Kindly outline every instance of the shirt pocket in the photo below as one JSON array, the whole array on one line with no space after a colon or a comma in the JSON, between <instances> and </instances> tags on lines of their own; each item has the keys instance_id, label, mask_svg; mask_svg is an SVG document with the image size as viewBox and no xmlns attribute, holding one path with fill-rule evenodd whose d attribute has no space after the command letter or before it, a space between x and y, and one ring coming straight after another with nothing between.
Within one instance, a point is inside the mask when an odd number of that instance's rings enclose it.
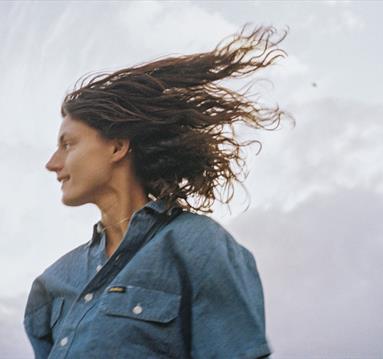
<instances>
[{"instance_id":1,"label":"shirt pocket","mask_svg":"<svg viewBox=\"0 0 383 359\"><path fill-rule=\"evenodd\" d=\"M176 294L135 286L128 285L127 287L114 285L106 289L107 291L103 297L100 306L101 311L110 316L116 316L157 323L169 323L178 316L180 306L181 296ZM124 292L114 292L112 288L124 288Z\"/></svg>"}]
</instances>

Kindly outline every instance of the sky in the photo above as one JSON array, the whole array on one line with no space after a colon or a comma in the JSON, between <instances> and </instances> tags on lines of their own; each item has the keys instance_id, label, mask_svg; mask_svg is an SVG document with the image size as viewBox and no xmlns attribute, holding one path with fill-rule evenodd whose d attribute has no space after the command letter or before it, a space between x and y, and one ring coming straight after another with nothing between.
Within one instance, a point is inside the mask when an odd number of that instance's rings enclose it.
<instances>
[{"instance_id":1,"label":"sky","mask_svg":"<svg viewBox=\"0 0 383 359\"><path fill-rule=\"evenodd\" d=\"M69 209L61 203L60 185L54 174L46 172L44 165L55 148L61 120L59 110L62 99L80 76L93 71L114 70L166 56L210 51L225 37L238 31L246 23L276 27L280 31L289 28L288 37L280 44L289 56L253 77L268 80L259 83L257 90L268 103L277 104L295 117L295 126L286 120L278 130L244 134L262 141L262 151L257 155L258 146L246 148L249 175L245 182L248 194L239 186L230 208L216 203L212 217L221 223L254 254L264 286L267 334L274 353L272 359L383 359L383 345L381 339L383 290L379 279L383 269L383 250L381 214L383 209L383 124L383 85L382 48L377 39L383 28L380 17L383 10L383 3L378 1L186 1L68 1L0 1L0 67L3 71L0 83L0 157L1 161L0 254L0 359L21 359L33 357L22 327L24 305L33 279L64 253L90 239L92 226L99 218L98 209L89 205Z\"/></svg>"}]
</instances>

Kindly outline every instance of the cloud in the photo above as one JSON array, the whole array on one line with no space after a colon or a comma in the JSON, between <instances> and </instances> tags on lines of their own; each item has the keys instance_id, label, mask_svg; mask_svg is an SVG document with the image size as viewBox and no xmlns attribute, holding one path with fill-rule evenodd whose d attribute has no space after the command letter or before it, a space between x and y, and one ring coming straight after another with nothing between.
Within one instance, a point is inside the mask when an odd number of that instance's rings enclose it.
<instances>
[{"instance_id":1,"label":"cloud","mask_svg":"<svg viewBox=\"0 0 383 359\"><path fill-rule=\"evenodd\" d=\"M333 34L343 32L347 32L349 33L364 29L366 24L363 18L350 7L347 8L343 7L333 6L328 14L327 18L323 19L322 25L319 29L325 33L329 33Z\"/></svg>"},{"instance_id":2,"label":"cloud","mask_svg":"<svg viewBox=\"0 0 383 359\"><path fill-rule=\"evenodd\" d=\"M274 351L273 359L330 357L335 358L380 358L383 350L380 334L383 329L382 322L375 319L382 317L383 289L378 285L383 269L381 239L383 228L380 216L383 210L383 195L377 195L373 191L358 189L344 189L325 194L316 194L307 198L292 210L284 211L277 207L266 209L253 209L227 223L227 227L234 237L254 253L265 291L267 329L268 337ZM5 359L31 358L21 323L26 294L15 297L0 298L0 345Z\"/></svg>"},{"instance_id":3,"label":"cloud","mask_svg":"<svg viewBox=\"0 0 383 359\"><path fill-rule=\"evenodd\" d=\"M383 289L378 285L383 268L381 238L383 227L380 216L383 210L383 196L366 189L344 189L325 194L316 194L307 198L291 211L283 211L275 207L267 210L253 209L228 223L227 226L237 239L255 254L265 289L267 326L270 340L275 352L273 359L330 357L335 358L380 358L383 352L383 347L380 337L383 327L381 321L375 319L382 317Z\"/></svg>"},{"instance_id":4,"label":"cloud","mask_svg":"<svg viewBox=\"0 0 383 359\"><path fill-rule=\"evenodd\" d=\"M239 29L232 24L216 11L208 11L189 1L177 2L170 2L152 1L146 2L136 1L132 1L120 12L119 19L121 28L125 30L129 40L129 45L137 52L136 56L142 61L142 52L146 58L149 53L155 56L164 56L172 54L177 55L205 51L210 51L222 38L222 34L230 34L235 32Z\"/></svg>"},{"instance_id":5,"label":"cloud","mask_svg":"<svg viewBox=\"0 0 383 359\"><path fill-rule=\"evenodd\" d=\"M347 6L351 4L351 0L341 0L343 1L335 0L325 0L323 3L328 6L332 7L343 6Z\"/></svg>"},{"instance_id":6,"label":"cloud","mask_svg":"<svg viewBox=\"0 0 383 359\"><path fill-rule=\"evenodd\" d=\"M32 350L24 330L22 322L26 296L24 295L14 297L10 292L8 297L0 296L0 337L1 359L23 359L32 358L33 356Z\"/></svg>"},{"instance_id":7,"label":"cloud","mask_svg":"<svg viewBox=\"0 0 383 359\"><path fill-rule=\"evenodd\" d=\"M373 39L380 23L373 26L366 20L372 19L345 2L337 2L335 6L287 4L276 7L272 4L248 2L235 3L197 2L84 2L18 4L2 3L0 14L4 44L0 64L7 69L1 80L0 115L3 122L0 144L2 199L0 211L1 253L1 272L12 274L1 277L0 314L0 346L8 359L29 358L21 325L23 302L32 279L63 253L90 239L92 225L99 215L95 207L68 208L61 205L59 186L53 174L48 174L43 167L55 145L60 118L59 109L63 95L80 75L90 71L131 65L168 54L193 53L212 49L222 37L234 33L247 20L277 24L282 20L292 26L286 43L289 56L270 71L278 104L296 117L297 125L293 129L285 123L279 132L245 133L262 141L264 150L255 158L255 148L247 150L250 175L246 183L252 197L252 210L237 218L232 227L256 255L265 284L270 338L277 354L304 353L333 357L335 352L351 358L380 357L383 351L377 339L382 330L378 305L382 298L380 287L381 259L378 237L383 189L381 106L345 99L344 89L354 89L354 97L370 100L377 91L378 75L373 66L367 67L355 61L356 40L348 34L359 31L360 39ZM368 51L377 47L366 41L362 58L369 62L381 57ZM232 207L237 211L243 208L240 195ZM358 70L363 67L363 86L358 86ZM215 218L222 220L220 207L216 207ZM360 32L368 26L372 32Z\"/></svg>"},{"instance_id":8,"label":"cloud","mask_svg":"<svg viewBox=\"0 0 383 359\"><path fill-rule=\"evenodd\" d=\"M350 10L346 10L342 11L340 16L341 18L341 22L344 27L349 30L359 30L365 28L365 22L356 14Z\"/></svg>"},{"instance_id":9,"label":"cloud","mask_svg":"<svg viewBox=\"0 0 383 359\"><path fill-rule=\"evenodd\" d=\"M286 109L292 113L297 121L294 129L285 122L279 131L268 133L259 133L259 137L263 144L263 149L256 159L249 150L248 159L250 173L247 183L256 202L284 207L292 207L313 193L321 192L325 193L340 188L354 188L369 189L378 193L382 193L382 185L383 167L379 159L383 151L381 118L383 113L383 106L374 106L355 101L332 98L325 98L309 102L291 103Z\"/></svg>"},{"instance_id":10,"label":"cloud","mask_svg":"<svg viewBox=\"0 0 383 359\"><path fill-rule=\"evenodd\" d=\"M160 2L138 2L89 3L85 2L30 4L7 4L6 9L8 16L4 16L0 28L5 30L6 44L0 62L7 69L1 81L0 116L6 125L2 126L0 142L0 158L2 162L1 183L3 187L0 227L1 236L8 239L0 244L3 256L0 267L4 271L11 269L13 276L3 276L0 285L19 292L21 282L26 286L45 267L61 254L89 239L91 226L99 215L94 207L68 208L61 205L59 187L54 175L46 172L44 165L55 148L60 120L60 104L66 90L71 88L77 77L87 72L108 67L127 65L163 54L170 50L189 53L205 48L210 50L225 35L238 29L216 12L209 12L192 3ZM32 269L27 271L20 263Z\"/></svg>"}]
</instances>

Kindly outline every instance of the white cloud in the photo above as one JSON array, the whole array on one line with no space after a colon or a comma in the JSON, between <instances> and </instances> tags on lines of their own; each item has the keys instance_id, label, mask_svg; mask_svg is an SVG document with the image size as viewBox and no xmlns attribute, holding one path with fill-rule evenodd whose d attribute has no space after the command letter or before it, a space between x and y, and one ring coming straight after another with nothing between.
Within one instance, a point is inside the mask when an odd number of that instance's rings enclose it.
<instances>
[{"instance_id":1,"label":"white cloud","mask_svg":"<svg viewBox=\"0 0 383 359\"><path fill-rule=\"evenodd\" d=\"M250 150L248 161L252 171L246 183L252 195L254 210L237 219L239 237L255 250L265 281L272 344L287 355L302 349L302 335L310 332L311 353L317 354L335 348L343 355L349 342L361 357L374 357L373 351L380 350L381 323L376 320L382 294L379 290L381 251L377 243L383 190L381 106L365 105L375 91L373 85L381 82L373 66L364 68L366 81L354 97L364 99L359 102L339 98L350 82L339 81L338 72L345 69L347 77L354 76L355 60L352 56L357 48L346 47L345 37L351 32L366 29L371 19L346 2L337 3L325 12L322 5L312 8L297 4L278 7L257 2L255 10L247 1L229 8L224 2L205 10L201 2L97 2L77 1L68 3L13 4L8 16L1 15L0 29L6 30L0 63L5 69L0 86L0 116L2 123L0 144L2 203L0 210L1 259L0 270L9 274L0 278L1 296L23 294L23 299L0 299L2 354L8 359L32 357L30 353L22 355L24 339L21 326L23 300L33 278L62 254L90 238L91 226L99 215L94 207L68 208L61 205L59 186L53 174L47 174L43 166L55 145L60 118L59 106L65 91L81 75L88 71L132 65L158 56L211 50L223 37L238 31L243 19L263 22L291 21L291 31L287 39L289 57L264 75L275 82L275 96L282 108L292 112L298 122L295 129L285 125L280 131L256 134L265 146L257 159ZM232 204L233 213L245 207L238 199ZM366 62L380 57L365 51ZM214 217L224 219L219 205ZM254 235L261 241L253 245ZM363 323L368 335L361 333ZM301 332L310 323L310 331ZM335 344L338 333L344 333Z\"/></svg>"},{"instance_id":2,"label":"white cloud","mask_svg":"<svg viewBox=\"0 0 383 359\"><path fill-rule=\"evenodd\" d=\"M351 4L351 0L325 0L323 3L331 7L342 6L346 6Z\"/></svg>"},{"instance_id":3,"label":"white cloud","mask_svg":"<svg viewBox=\"0 0 383 359\"><path fill-rule=\"evenodd\" d=\"M365 23L363 19L356 13L351 8L347 9L336 8L330 13L329 13L328 17L324 19L319 30L325 33L330 34L340 33L345 31L348 32L353 32L361 30L365 27Z\"/></svg>"},{"instance_id":4,"label":"white cloud","mask_svg":"<svg viewBox=\"0 0 383 359\"><path fill-rule=\"evenodd\" d=\"M263 143L263 150L257 158L249 158L251 173L247 182L253 196L254 204L276 204L289 209L306 198L310 194L320 191L327 192L339 188L368 188L377 192L381 190L380 180L383 174L383 166L379 159L383 153L381 117L383 109L380 105L375 107L356 102L329 98L307 103L291 104L288 108L296 118L296 128L290 128L285 125L279 131L268 133L261 133L259 137Z\"/></svg>"},{"instance_id":5,"label":"white cloud","mask_svg":"<svg viewBox=\"0 0 383 359\"><path fill-rule=\"evenodd\" d=\"M1 359L25 359L33 357L32 350L25 333L22 322L23 322L23 315L26 298L25 292L24 294L19 296L15 296L9 291L6 297L3 293L0 297L0 343L1 353L0 355Z\"/></svg>"},{"instance_id":6,"label":"white cloud","mask_svg":"<svg viewBox=\"0 0 383 359\"><path fill-rule=\"evenodd\" d=\"M338 190L328 194L318 194L308 197L292 210L285 212L276 207L266 210L254 209L232 220L227 226L237 239L254 253L265 289L267 328L275 359L293 358L317 358L321 357L342 358L379 358L383 350L383 346L379 336L383 328L381 322L375 319L382 316L383 289L377 284L383 269L381 238L383 227L380 216L383 210L383 196L368 190Z\"/></svg>"},{"instance_id":7,"label":"white cloud","mask_svg":"<svg viewBox=\"0 0 383 359\"><path fill-rule=\"evenodd\" d=\"M290 77L296 75L307 75L310 70L309 64L305 63L294 54L290 54L288 57L282 60L276 65L273 66L270 71L272 75L274 74L282 78Z\"/></svg>"},{"instance_id":8,"label":"white cloud","mask_svg":"<svg viewBox=\"0 0 383 359\"><path fill-rule=\"evenodd\" d=\"M130 46L140 53L151 53L156 56L162 56L172 54L176 55L211 50L214 45L222 38L222 34L230 34L235 32L239 29L216 12L208 12L197 5L188 1L178 2L171 2L151 1L147 2L135 1L127 3L130 4L120 13L119 18L121 27L126 29L127 34Z\"/></svg>"},{"instance_id":9,"label":"white cloud","mask_svg":"<svg viewBox=\"0 0 383 359\"><path fill-rule=\"evenodd\" d=\"M363 20L353 12L350 10L345 10L341 12L341 19L343 24L347 29L352 30L359 30L364 28L365 24Z\"/></svg>"},{"instance_id":10,"label":"white cloud","mask_svg":"<svg viewBox=\"0 0 383 359\"><path fill-rule=\"evenodd\" d=\"M266 325L269 341L274 351L273 359L330 357L339 358L348 357L353 359L366 358L378 358L383 349L380 333L383 329L381 321L375 319L382 316L383 291L379 283L383 267L381 245L381 234L383 230L380 214L383 210L383 196L368 190L338 190L328 194L317 194L307 198L288 213L277 207L266 209L252 209L240 216L231 220L226 226L236 239L254 253L265 291ZM21 323L26 296L17 296L0 297L0 344L4 359L25 358L31 357Z\"/></svg>"}]
</instances>

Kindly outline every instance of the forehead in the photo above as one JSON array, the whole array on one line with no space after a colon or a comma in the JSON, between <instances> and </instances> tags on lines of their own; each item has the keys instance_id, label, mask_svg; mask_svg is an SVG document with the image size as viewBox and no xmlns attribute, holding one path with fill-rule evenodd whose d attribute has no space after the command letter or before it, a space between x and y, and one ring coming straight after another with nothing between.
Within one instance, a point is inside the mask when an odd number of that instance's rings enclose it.
<instances>
[{"instance_id":1,"label":"forehead","mask_svg":"<svg viewBox=\"0 0 383 359\"><path fill-rule=\"evenodd\" d=\"M79 120L76 120L67 115L63 119L59 130L58 137L58 141L62 141L63 138L68 137L98 137L98 132L94 129L83 122Z\"/></svg>"}]
</instances>

